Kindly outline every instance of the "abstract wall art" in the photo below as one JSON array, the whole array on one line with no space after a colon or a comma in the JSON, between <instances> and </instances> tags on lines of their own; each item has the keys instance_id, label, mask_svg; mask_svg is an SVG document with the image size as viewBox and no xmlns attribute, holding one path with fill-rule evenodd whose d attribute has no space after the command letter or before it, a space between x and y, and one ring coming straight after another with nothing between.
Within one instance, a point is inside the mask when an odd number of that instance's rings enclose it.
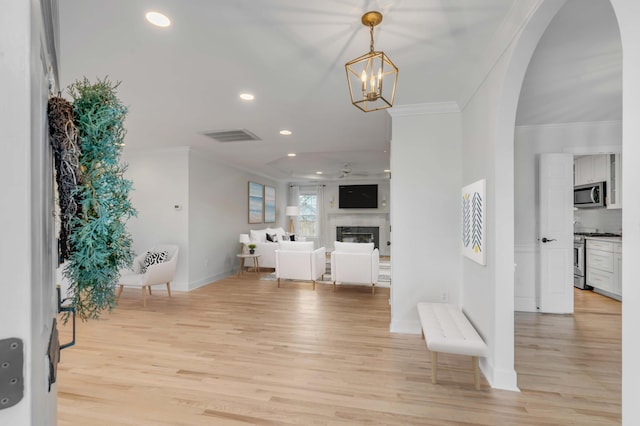
<instances>
[{"instance_id":1,"label":"abstract wall art","mask_svg":"<svg viewBox=\"0 0 640 426\"><path fill-rule=\"evenodd\" d=\"M248 220L250 224L255 223L263 223L263 185L258 183L253 182L249 182L248 191L249 220Z\"/></svg>"},{"instance_id":2,"label":"abstract wall art","mask_svg":"<svg viewBox=\"0 0 640 426\"><path fill-rule=\"evenodd\" d=\"M264 188L264 223L274 223L276 220L276 192L274 187L265 185Z\"/></svg>"},{"instance_id":3,"label":"abstract wall art","mask_svg":"<svg viewBox=\"0 0 640 426\"><path fill-rule=\"evenodd\" d=\"M482 179L462 188L461 206L462 212L462 233L461 238L463 255L482 265L486 265L485 227L486 223L486 201L485 197L486 185L486 180Z\"/></svg>"}]
</instances>

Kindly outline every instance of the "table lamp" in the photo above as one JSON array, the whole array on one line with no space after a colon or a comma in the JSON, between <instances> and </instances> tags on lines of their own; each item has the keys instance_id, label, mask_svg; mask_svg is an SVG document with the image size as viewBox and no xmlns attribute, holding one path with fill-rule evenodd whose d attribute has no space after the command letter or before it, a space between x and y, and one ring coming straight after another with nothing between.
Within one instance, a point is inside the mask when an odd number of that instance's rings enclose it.
<instances>
[{"instance_id":1,"label":"table lamp","mask_svg":"<svg viewBox=\"0 0 640 426\"><path fill-rule=\"evenodd\" d=\"M239 238L239 242L242 243L242 249L241 253L246 253L247 244L251 243L250 242L250 239L248 234L240 234Z\"/></svg>"},{"instance_id":2,"label":"table lamp","mask_svg":"<svg viewBox=\"0 0 640 426\"><path fill-rule=\"evenodd\" d=\"M294 222L293 216L294 217L300 216L299 215L299 210L298 206L287 206L285 210L285 216L289 216L290 218L289 227L288 232L295 235Z\"/></svg>"}]
</instances>

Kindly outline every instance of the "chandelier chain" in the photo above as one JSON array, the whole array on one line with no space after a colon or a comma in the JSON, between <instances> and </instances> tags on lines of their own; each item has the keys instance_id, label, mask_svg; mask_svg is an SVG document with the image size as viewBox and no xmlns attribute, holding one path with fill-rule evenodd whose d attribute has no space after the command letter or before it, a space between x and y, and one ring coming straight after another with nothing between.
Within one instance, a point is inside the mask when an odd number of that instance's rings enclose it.
<instances>
[{"instance_id":1,"label":"chandelier chain","mask_svg":"<svg viewBox=\"0 0 640 426\"><path fill-rule=\"evenodd\" d=\"M373 37L374 29L374 25L370 25L370 52L374 52L374 35Z\"/></svg>"}]
</instances>

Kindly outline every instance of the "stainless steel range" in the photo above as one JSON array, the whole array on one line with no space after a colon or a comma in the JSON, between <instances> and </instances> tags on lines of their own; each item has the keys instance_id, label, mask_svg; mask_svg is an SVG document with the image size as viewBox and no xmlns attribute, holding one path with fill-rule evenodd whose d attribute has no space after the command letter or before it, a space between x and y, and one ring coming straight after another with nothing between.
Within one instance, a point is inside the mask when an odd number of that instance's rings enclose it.
<instances>
[{"instance_id":1,"label":"stainless steel range","mask_svg":"<svg viewBox=\"0 0 640 426\"><path fill-rule=\"evenodd\" d=\"M591 289L591 287L586 285L585 279L586 275L585 258L585 236L578 234L574 234L574 286L581 289Z\"/></svg>"},{"instance_id":2,"label":"stainless steel range","mask_svg":"<svg viewBox=\"0 0 640 426\"><path fill-rule=\"evenodd\" d=\"M578 232L574 234L574 286L581 289L590 290L594 288L586 284L586 266L585 243L585 237L616 237L620 236L619 234L591 232Z\"/></svg>"}]
</instances>

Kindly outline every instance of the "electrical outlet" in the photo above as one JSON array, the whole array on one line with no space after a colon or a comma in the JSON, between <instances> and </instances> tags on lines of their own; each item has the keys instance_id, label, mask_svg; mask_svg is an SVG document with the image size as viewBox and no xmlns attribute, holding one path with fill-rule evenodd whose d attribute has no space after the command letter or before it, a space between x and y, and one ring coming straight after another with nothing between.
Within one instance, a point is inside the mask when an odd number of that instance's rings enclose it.
<instances>
[{"instance_id":1,"label":"electrical outlet","mask_svg":"<svg viewBox=\"0 0 640 426\"><path fill-rule=\"evenodd\" d=\"M444 291L442 291L441 294L441 301L444 302L448 302L448 292Z\"/></svg>"}]
</instances>

